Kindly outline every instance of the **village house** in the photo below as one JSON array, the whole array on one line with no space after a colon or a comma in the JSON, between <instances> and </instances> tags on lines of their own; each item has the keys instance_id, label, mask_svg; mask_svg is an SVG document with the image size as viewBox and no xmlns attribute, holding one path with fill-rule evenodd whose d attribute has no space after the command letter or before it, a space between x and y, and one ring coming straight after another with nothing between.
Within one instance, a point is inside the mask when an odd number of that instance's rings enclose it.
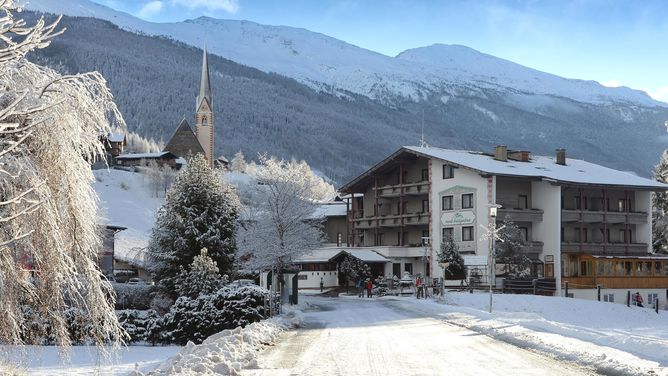
<instances>
[{"instance_id":1,"label":"village house","mask_svg":"<svg viewBox=\"0 0 668 376\"><path fill-rule=\"evenodd\" d=\"M500 223L508 216L520 228L525 245L523 251L532 261L530 273L534 278L554 278L556 293L580 298L597 298L597 286L602 286L603 300L622 302L629 290L638 291L647 296L650 303L657 296L668 297L668 259L652 254L652 238L651 193L668 189L666 184L580 160L567 158L565 149L558 149L554 157L536 156L527 151L512 151L500 145L491 153L451 150L434 147L403 147L342 187L340 193L348 196L346 246L372 250L392 261L385 266L385 276L401 276L402 272L438 277L443 275L442 269L435 260L442 241L448 236L454 239L469 268L484 283L489 283L489 257L492 242L482 235L492 222ZM498 286L501 282L496 280L497 272L491 282Z\"/></svg>"}]
</instances>

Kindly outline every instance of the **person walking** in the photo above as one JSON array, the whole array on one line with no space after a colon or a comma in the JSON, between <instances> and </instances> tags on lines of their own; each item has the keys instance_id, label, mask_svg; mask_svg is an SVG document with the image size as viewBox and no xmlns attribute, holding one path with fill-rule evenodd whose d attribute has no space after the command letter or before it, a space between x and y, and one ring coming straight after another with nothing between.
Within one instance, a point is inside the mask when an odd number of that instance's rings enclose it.
<instances>
[{"instance_id":1,"label":"person walking","mask_svg":"<svg viewBox=\"0 0 668 376\"><path fill-rule=\"evenodd\" d=\"M356 283L356 287L359 299L364 297L364 281L362 278L358 278L357 282Z\"/></svg>"},{"instance_id":2,"label":"person walking","mask_svg":"<svg viewBox=\"0 0 668 376\"><path fill-rule=\"evenodd\" d=\"M423 293L423 289L422 282L420 276L419 276L417 277L416 278L415 284L416 286L416 298L419 299L421 298Z\"/></svg>"},{"instance_id":3,"label":"person walking","mask_svg":"<svg viewBox=\"0 0 668 376\"><path fill-rule=\"evenodd\" d=\"M367 295L368 298L371 298L372 296L372 292L373 284L371 280L369 278L366 283Z\"/></svg>"},{"instance_id":4,"label":"person walking","mask_svg":"<svg viewBox=\"0 0 668 376\"><path fill-rule=\"evenodd\" d=\"M640 307L644 307L643 304L643 300L642 295L638 292L637 291L634 297L634 300L637 306Z\"/></svg>"}]
</instances>

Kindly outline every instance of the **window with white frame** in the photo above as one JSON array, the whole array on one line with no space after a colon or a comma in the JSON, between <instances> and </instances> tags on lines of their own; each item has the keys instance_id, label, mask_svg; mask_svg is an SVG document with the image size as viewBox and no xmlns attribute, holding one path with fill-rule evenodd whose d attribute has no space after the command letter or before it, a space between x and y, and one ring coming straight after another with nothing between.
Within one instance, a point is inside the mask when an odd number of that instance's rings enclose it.
<instances>
[{"instance_id":1,"label":"window with white frame","mask_svg":"<svg viewBox=\"0 0 668 376\"><path fill-rule=\"evenodd\" d=\"M473 194L464 194L461 196L462 200L462 208L464 209L469 208L473 208Z\"/></svg>"},{"instance_id":2,"label":"window with white frame","mask_svg":"<svg viewBox=\"0 0 668 376\"><path fill-rule=\"evenodd\" d=\"M614 303L614 294L603 294L603 301L605 302L609 302Z\"/></svg>"},{"instance_id":3,"label":"window with white frame","mask_svg":"<svg viewBox=\"0 0 668 376\"><path fill-rule=\"evenodd\" d=\"M655 301L658 299L658 294L656 293L648 293L648 297L647 302L648 306L653 306Z\"/></svg>"},{"instance_id":4,"label":"window with white frame","mask_svg":"<svg viewBox=\"0 0 668 376\"><path fill-rule=\"evenodd\" d=\"M453 196L451 195L447 196L443 196L442 199L442 210L453 210Z\"/></svg>"},{"instance_id":5,"label":"window with white frame","mask_svg":"<svg viewBox=\"0 0 668 376\"><path fill-rule=\"evenodd\" d=\"M442 240L444 241L447 239L454 239L454 228L452 227L446 227L442 229Z\"/></svg>"},{"instance_id":6,"label":"window with white frame","mask_svg":"<svg viewBox=\"0 0 668 376\"><path fill-rule=\"evenodd\" d=\"M443 179L449 179L454 178L454 168L451 166L447 165L443 165Z\"/></svg>"},{"instance_id":7,"label":"window with white frame","mask_svg":"<svg viewBox=\"0 0 668 376\"><path fill-rule=\"evenodd\" d=\"M462 241L473 241L474 235L474 227L472 226L464 226L466 227L462 227Z\"/></svg>"}]
</instances>

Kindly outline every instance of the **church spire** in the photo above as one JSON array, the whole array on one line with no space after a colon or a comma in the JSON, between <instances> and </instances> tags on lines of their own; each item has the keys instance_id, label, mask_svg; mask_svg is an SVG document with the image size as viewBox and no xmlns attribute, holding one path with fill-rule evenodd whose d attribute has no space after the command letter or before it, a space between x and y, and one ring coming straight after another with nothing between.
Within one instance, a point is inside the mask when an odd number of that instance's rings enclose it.
<instances>
[{"instance_id":1,"label":"church spire","mask_svg":"<svg viewBox=\"0 0 668 376\"><path fill-rule=\"evenodd\" d=\"M203 51L202 69L201 74L200 87L199 94L197 98L197 106L200 107L202 100L206 98L210 106L212 105L211 100L211 94L209 73L208 64L208 59L207 50L205 44Z\"/></svg>"},{"instance_id":2,"label":"church spire","mask_svg":"<svg viewBox=\"0 0 668 376\"><path fill-rule=\"evenodd\" d=\"M212 106L212 101L209 74L207 50L205 45L203 52L202 70L201 75L200 90L197 99L195 118L195 133L196 137L203 149L205 156L211 167L213 166L214 154L214 116Z\"/></svg>"}]
</instances>

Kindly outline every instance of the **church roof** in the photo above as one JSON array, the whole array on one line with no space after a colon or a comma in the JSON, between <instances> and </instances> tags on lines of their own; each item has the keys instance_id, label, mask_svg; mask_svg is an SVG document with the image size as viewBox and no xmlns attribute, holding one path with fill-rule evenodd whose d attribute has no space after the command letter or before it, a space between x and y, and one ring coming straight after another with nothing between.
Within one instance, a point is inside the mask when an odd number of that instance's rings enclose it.
<instances>
[{"instance_id":1,"label":"church roof","mask_svg":"<svg viewBox=\"0 0 668 376\"><path fill-rule=\"evenodd\" d=\"M212 98L211 92L209 72L208 65L208 58L207 51L205 45L203 52L202 69L201 73L200 88L199 94L197 98L197 106L199 106L204 99L206 99L210 107L212 103L211 97Z\"/></svg>"},{"instance_id":2,"label":"church roof","mask_svg":"<svg viewBox=\"0 0 668 376\"><path fill-rule=\"evenodd\" d=\"M198 139L185 118L184 118L179 125L169 141L166 145L163 151L170 151L178 157L186 157L189 155L194 155L200 153L204 154L204 150Z\"/></svg>"}]
</instances>

